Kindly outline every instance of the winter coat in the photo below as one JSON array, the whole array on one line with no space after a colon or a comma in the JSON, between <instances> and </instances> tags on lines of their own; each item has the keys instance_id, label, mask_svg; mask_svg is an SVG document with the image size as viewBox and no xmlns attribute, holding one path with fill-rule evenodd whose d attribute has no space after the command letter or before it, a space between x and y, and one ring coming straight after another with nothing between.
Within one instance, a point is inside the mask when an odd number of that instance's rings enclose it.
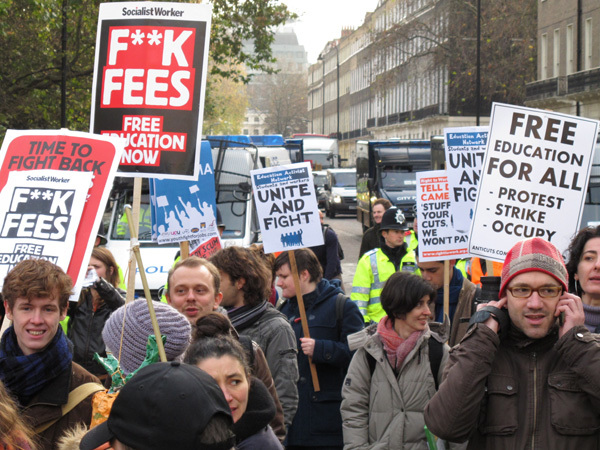
<instances>
[{"instance_id":1,"label":"winter coat","mask_svg":"<svg viewBox=\"0 0 600 450\"><path fill-rule=\"evenodd\" d=\"M381 241L382 241L380 231L380 224L374 224L373 226L367 229L363 235L359 252L359 259L367 252L376 248L380 248L382 244Z\"/></svg>"},{"instance_id":2,"label":"winter coat","mask_svg":"<svg viewBox=\"0 0 600 450\"><path fill-rule=\"evenodd\" d=\"M316 367L320 388L319 392L314 391L308 357L299 349L298 353L299 378L298 383L299 405L292 424L288 431L287 444L291 446L343 446L340 409L342 384L351 358L351 352L347 343L347 336L363 329L363 319L356 305L348 299L344 302L342 321L338 325L336 311L336 299L341 290L323 278L318 284L316 290L303 296L310 335L316 341L312 360ZM300 340L303 335L297 300L293 297L284 303L281 309L282 313L287 316L297 338L297 347L301 349Z\"/></svg>"},{"instance_id":3,"label":"winter coat","mask_svg":"<svg viewBox=\"0 0 600 450\"><path fill-rule=\"evenodd\" d=\"M444 345L440 368L437 374L432 374L429 356L429 339L434 339L442 345L447 339L449 324L447 320L444 325L432 322L429 329L424 332L404 361L398 373L395 373L387 358L380 336L376 332L376 325L371 326L362 332L350 337L351 347L355 341L362 341L362 346L356 351L349 368L342 390L341 412L343 420L344 449L404 449L427 450L423 413L426 404L436 391L435 375L439 383L448 357L449 346ZM371 355L375 361L375 366L371 375L367 354Z\"/></svg>"},{"instance_id":4,"label":"winter coat","mask_svg":"<svg viewBox=\"0 0 600 450\"><path fill-rule=\"evenodd\" d=\"M451 350L442 385L425 409L425 423L435 435L452 441L461 442L469 439L468 449L514 450L519 449L568 450L600 449L600 336L590 333L583 325L574 327L559 339L557 327L542 339L530 339L512 326L502 338L482 323L472 326L459 345Z\"/></svg>"},{"instance_id":5,"label":"winter coat","mask_svg":"<svg viewBox=\"0 0 600 450\"><path fill-rule=\"evenodd\" d=\"M94 375L101 376L107 375L106 371L100 364L93 360L94 354L97 353L105 358L106 354L105 345L102 336L104 325L114 310L125 304L125 300L117 289L101 278L95 285L100 296L104 301L100 307L94 310L92 295L88 288L81 291L79 302L70 304L68 314L69 318L67 335L74 345L73 360Z\"/></svg>"},{"instance_id":6,"label":"winter coat","mask_svg":"<svg viewBox=\"0 0 600 450\"><path fill-rule=\"evenodd\" d=\"M310 247L319 261L323 271L323 279L331 280L339 276L342 272L341 264L338 251L339 239L335 231L328 226L322 225L322 229L324 236L324 244L319 246Z\"/></svg>"},{"instance_id":7,"label":"winter coat","mask_svg":"<svg viewBox=\"0 0 600 450\"><path fill-rule=\"evenodd\" d=\"M40 391L36 394L22 410L22 414L31 426L35 428L59 417L58 421L38 435L40 450L53 450L57 448L57 441L65 431L80 423L84 424L89 427L91 421L92 409L91 400L94 394L91 394L66 415L62 416L62 406L68 402L68 396L71 391L80 385L91 382L99 383L99 379L88 372L76 363L72 363L70 367L49 383Z\"/></svg>"},{"instance_id":8,"label":"winter coat","mask_svg":"<svg viewBox=\"0 0 600 450\"><path fill-rule=\"evenodd\" d=\"M286 425L290 425L296 412L298 404L298 393L296 384L298 379L297 349L296 338L292 329L285 316L269 305L262 315L251 324L236 328L239 334L248 336L259 345L266 357L273 379L279 400L283 409L284 418Z\"/></svg>"},{"instance_id":9,"label":"winter coat","mask_svg":"<svg viewBox=\"0 0 600 450\"><path fill-rule=\"evenodd\" d=\"M247 406L245 411L241 418L233 425L232 429L236 436L236 450L283 450L283 446L275 435L269 424L275 414L276 410L275 405L271 396L262 382L256 378L252 378L250 382L249 392Z\"/></svg>"}]
</instances>

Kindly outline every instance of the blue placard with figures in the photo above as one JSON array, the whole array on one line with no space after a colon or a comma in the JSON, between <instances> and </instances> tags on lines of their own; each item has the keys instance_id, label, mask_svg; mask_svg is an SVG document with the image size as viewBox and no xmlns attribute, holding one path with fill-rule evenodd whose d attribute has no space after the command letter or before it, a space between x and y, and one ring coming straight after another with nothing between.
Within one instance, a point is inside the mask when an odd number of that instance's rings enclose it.
<instances>
[{"instance_id":1,"label":"blue placard with figures","mask_svg":"<svg viewBox=\"0 0 600 450\"><path fill-rule=\"evenodd\" d=\"M166 244L185 241L197 241L204 242L219 235L216 220L216 208L214 174L212 157L210 144L206 141L202 141L201 150L199 175L197 181L192 181L165 179L157 179L151 180L153 185L151 190L152 216L152 238L160 244Z\"/></svg>"}]
</instances>

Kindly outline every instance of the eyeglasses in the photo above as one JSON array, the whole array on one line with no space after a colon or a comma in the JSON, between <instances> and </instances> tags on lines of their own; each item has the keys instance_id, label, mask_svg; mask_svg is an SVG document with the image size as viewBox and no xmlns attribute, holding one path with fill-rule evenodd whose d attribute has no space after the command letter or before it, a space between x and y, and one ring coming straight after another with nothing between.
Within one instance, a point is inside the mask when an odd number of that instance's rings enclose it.
<instances>
[{"instance_id":1,"label":"eyeglasses","mask_svg":"<svg viewBox=\"0 0 600 450\"><path fill-rule=\"evenodd\" d=\"M537 292L541 298L553 298L559 296L563 290L563 286L545 286L537 288L533 288L528 286L517 286L513 287L508 287L507 290L516 298L529 298L533 292Z\"/></svg>"}]
</instances>

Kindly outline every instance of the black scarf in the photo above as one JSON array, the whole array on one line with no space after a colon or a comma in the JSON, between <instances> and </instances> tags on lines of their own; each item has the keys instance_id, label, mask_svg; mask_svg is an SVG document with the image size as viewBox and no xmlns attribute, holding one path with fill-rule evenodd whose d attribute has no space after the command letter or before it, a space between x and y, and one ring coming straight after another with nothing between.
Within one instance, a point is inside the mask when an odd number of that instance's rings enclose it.
<instances>
[{"instance_id":1,"label":"black scarf","mask_svg":"<svg viewBox=\"0 0 600 450\"><path fill-rule=\"evenodd\" d=\"M403 257L407 254L406 245L407 244L403 244L399 246L394 248L390 247L386 244L381 246L381 251L385 254L394 265L397 272L399 270L401 261Z\"/></svg>"},{"instance_id":2,"label":"black scarf","mask_svg":"<svg viewBox=\"0 0 600 450\"><path fill-rule=\"evenodd\" d=\"M250 380L250 385L246 410L239 420L233 425L232 429L236 437L237 444L238 443L258 432L262 429L266 427L275 416L276 410L274 401L264 384L255 377Z\"/></svg>"},{"instance_id":3,"label":"black scarf","mask_svg":"<svg viewBox=\"0 0 600 450\"><path fill-rule=\"evenodd\" d=\"M67 338L61 328L59 327L54 337L43 351L37 352L27 356L23 354L18 344L16 335L12 325L4 334L0 343L0 378L10 392L17 397L21 405L25 406L31 398L47 384L68 368L72 361L72 353L69 347Z\"/></svg>"},{"instance_id":4,"label":"black scarf","mask_svg":"<svg viewBox=\"0 0 600 450\"><path fill-rule=\"evenodd\" d=\"M246 305L236 308L228 310L227 314L231 322L238 333L252 325L264 312L269 304L266 300L255 306Z\"/></svg>"}]
</instances>

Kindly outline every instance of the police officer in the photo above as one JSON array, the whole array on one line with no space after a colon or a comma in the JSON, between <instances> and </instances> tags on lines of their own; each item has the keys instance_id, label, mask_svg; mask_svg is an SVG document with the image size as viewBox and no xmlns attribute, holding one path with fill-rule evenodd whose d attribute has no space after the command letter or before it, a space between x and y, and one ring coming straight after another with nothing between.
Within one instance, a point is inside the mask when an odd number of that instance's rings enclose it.
<instances>
[{"instance_id":1,"label":"police officer","mask_svg":"<svg viewBox=\"0 0 600 450\"><path fill-rule=\"evenodd\" d=\"M377 322L386 315L380 303L380 295L386 280L396 271L407 271L420 274L416 265L416 259L414 251L408 247L404 241L404 236L407 229L404 215L396 207L392 207L384 213L380 226L380 231L383 241L381 248L370 250L361 257L358 263L353 281L351 299L356 302L366 323Z\"/></svg>"}]
</instances>

